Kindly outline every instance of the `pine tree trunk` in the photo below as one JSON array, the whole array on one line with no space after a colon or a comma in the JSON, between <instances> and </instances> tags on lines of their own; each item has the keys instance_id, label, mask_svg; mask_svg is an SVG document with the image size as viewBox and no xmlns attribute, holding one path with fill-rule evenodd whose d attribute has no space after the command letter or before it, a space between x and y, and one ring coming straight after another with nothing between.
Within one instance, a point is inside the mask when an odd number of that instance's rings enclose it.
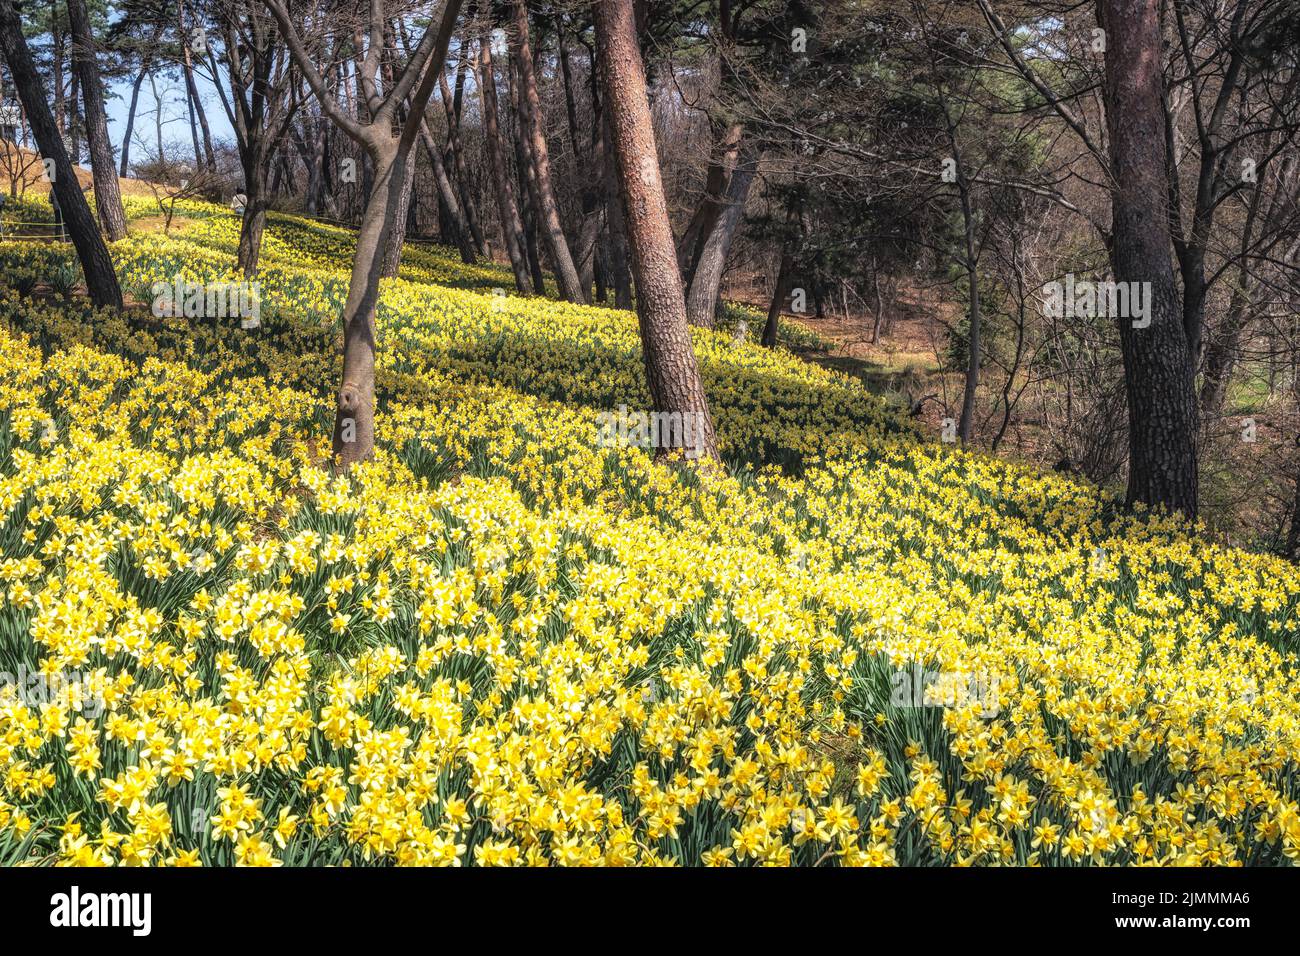
<instances>
[{"instance_id":1,"label":"pine tree trunk","mask_svg":"<svg viewBox=\"0 0 1300 956\"><path fill-rule=\"evenodd\" d=\"M122 144L120 159L119 176L124 179L128 174L129 168L129 155L140 91L151 63L149 56L145 56L142 61L140 71L133 84L132 91Z\"/></svg>"},{"instance_id":2,"label":"pine tree trunk","mask_svg":"<svg viewBox=\"0 0 1300 956\"><path fill-rule=\"evenodd\" d=\"M503 236L503 243L507 251L518 291L527 293L533 290L529 275L523 247L523 228L519 210L506 162L505 145L498 118L497 95L490 46L490 34L485 34L480 45L478 68L485 140L494 183L498 214Z\"/></svg>"},{"instance_id":3,"label":"pine tree trunk","mask_svg":"<svg viewBox=\"0 0 1300 956\"><path fill-rule=\"evenodd\" d=\"M455 241L463 262L467 264L475 264L476 254L472 231L454 186L447 172L445 163L429 129L427 123L422 123L420 133L422 142L429 157L440 199L451 220L455 234Z\"/></svg>"},{"instance_id":4,"label":"pine tree trunk","mask_svg":"<svg viewBox=\"0 0 1300 956\"><path fill-rule=\"evenodd\" d=\"M1149 283L1149 324L1135 329L1133 317L1119 317L1129 414L1129 504L1143 503L1194 516L1197 509L1197 411L1189 350L1172 269L1164 127L1159 0L1101 0L1099 10L1106 33L1105 72L1106 109L1114 181L1112 267L1117 283Z\"/></svg>"},{"instance_id":5,"label":"pine tree trunk","mask_svg":"<svg viewBox=\"0 0 1300 956\"><path fill-rule=\"evenodd\" d=\"M65 42L64 35L59 26L57 14L57 0L50 2L50 20L52 36L51 53L51 63L53 74L54 96L54 117L57 129L61 137L66 135L68 127L65 103L64 76L64 60Z\"/></svg>"},{"instance_id":6,"label":"pine tree trunk","mask_svg":"<svg viewBox=\"0 0 1300 956\"><path fill-rule=\"evenodd\" d=\"M630 310L633 304L631 277L629 272L625 220L618 181L617 162L612 145L605 151L603 177L605 188L605 205L607 226L609 238L608 257L615 308ZM608 111L603 118L607 143L611 140L608 124Z\"/></svg>"},{"instance_id":7,"label":"pine tree trunk","mask_svg":"<svg viewBox=\"0 0 1300 956\"><path fill-rule=\"evenodd\" d=\"M545 289L545 280L537 238L537 224L540 218L535 166L531 154L531 143L525 128L524 114L517 76L517 55L510 55L507 73L512 123L512 139L515 152L515 167L521 199L521 212L523 228L523 246L534 288L540 291Z\"/></svg>"},{"instance_id":8,"label":"pine tree trunk","mask_svg":"<svg viewBox=\"0 0 1300 956\"><path fill-rule=\"evenodd\" d=\"M0 0L0 47L9 66L15 87L42 157L54 160L55 177L52 189L81 262L91 300L96 306L122 308L121 292L109 253L82 192L53 116L37 69L27 45L13 0Z\"/></svg>"},{"instance_id":9,"label":"pine tree trunk","mask_svg":"<svg viewBox=\"0 0 1300 956\"><path fill-rule=\"evenodd\" d=\"M699 437L695 445L704 457L717 458L716 438L687 323L685 301L662 183L632 0L605 0L593 6L613 151L617 158L637 289L637 308L648 384L654 411L689 416Z\"/></svg>"},{"instance_id":10,"label":"pine tree trunk","mask_svg":"<svg viewBox=\"0 0 1300 956\"><path fill-rule=\"evenodd\" d=\"M761 340L762 345L769 348L775 347L778 341L779 323L785 300L788 294L793 272L793 257L788 238L783 243L777 276Z\"/></svg>"},{"instance_id":11,"label":"pine tree trunk","mask_svg":"<svg viewBox=\"0 0 1300 956\"><path fill-rule=\"evenodd\" d=\"M729 180L728 169L735 165L743 129L740 124L729 124L714 146L707 169L703 196L678 244L678 256L684 280L688 288L691 283L707 237L711 232L723 207L724 195Z\"/></svg>"},{"instance_id":12,"label":"pine tree trunk","mask_svg":"<svg viewBox=\"0 0 1300 956\"><path fill-rule=\"evenodd\" d=\"M80 76L84 99L87 136L91 160L96 205L102 230L110 241L117 241L126 237L126 223L108 130L103 95L96 58L96 47L91 33L84 0L66 0L74 43L73 60Z\"/></svg>"},{"instance_id":13,"label":"pine tree trunk","mask_svg":"<svg viewBox=\"0 0 1300 956\"><path fill-rule=\"evenodd\" d=\"M67 104L69 114L68 123L68 147L70 151L70 157L74 165L80 164L80 145L78 117L78 106L80 85L79 74L74 65L71 75L69 85L70 93Z\"/></svg>"},{"instance_id":14,"label":"pine tree trunk","mask_svg":"<svg viewBox=\"0 0 1300 956\"><path fill-rule=\"evenodd\" d=\"M590 289L596 281L597 263L597 245L604 223L603 176L590 178L582 185L581 198L583 218L576 242L580 282L584 289ZM598 119L598 134L593 144L589 161L589 168L600 171L604 169L605 138L603 126Z\"/></svg>"},{"instance_id":15,"label":"pine tree trunk","mask_svg":"<svg viewBox=\"0 0 1300 956\"><path fill-rule=\"evenodd\" d=\"M203 168L203 161L199 139L195 110L195 92L192 85L187 82L185 87L186 91L186 106L194 156L194 167L196 171Z\"/></svg>"},{"instance_id":16,"label":"pine tree trunk","mask_svg":"<svg viewBox=\"0 0 1300 956\"><path fill-rule=\"evenodd\" d=\"M193 39L186 24L184 4L178 7L183 71L187 92L187 98L190 105L190 119L192 126L197 118L202 138L202 153L199 148L199 139L195 137L196 169L206 168L210 173L215 173L216 169L215 155L211 139L210 130L193 75L192 46Z\"/></svg>"},{"instance_id":17,"label":"pine tree trunk","mask_svg":"<svg viewBox=\"0 0 1300 956\"><path fill-rule=\"evenodd\" d=\"M520 118L522 134L528 141L529 155L533 168L540 224L561 296L571 302L579 303L587 301L590 292L583 288L560 218L558 202L553 190L550 164L540 100L533 68L527 11L523 0L510 0L517 47L516 61L519 79Z\"/></svg>"},{"instance_id":18,"label":"pine tree trunk","mask_svg":"<svg viewBox=\"0 0 1300 956\"><path fill-rule=\"evenodd\" d=\"M439 74L440 95L443 99L449 127L448 151L451 159L455 182L459 188L458 197L476 254L490 259L491 251L481 227L481 218L473 195L472 184L464 157L460 134L460 120L455 107L449 96L450 92L444 74ZM458 69L458 91L462 78L461 70L467 59L467 53L462 49L461 65Z\"/></svg>"},{"instance_id":19,"label":"pine tree trunk","mask_svg":"<svg viewBox=\"0 0 1300 956\"><path fill-rule=\"evenodd\" d=\"M711 329L715 323L715 313L720 287L733 239L743 218L745 205L749 190L757 171L758 157L754 149L747 145L737 155L737 164L730 177L722 199L721 210L705 240L687 293L687 313L690 324Z\"/></svg>"}]
</instances>

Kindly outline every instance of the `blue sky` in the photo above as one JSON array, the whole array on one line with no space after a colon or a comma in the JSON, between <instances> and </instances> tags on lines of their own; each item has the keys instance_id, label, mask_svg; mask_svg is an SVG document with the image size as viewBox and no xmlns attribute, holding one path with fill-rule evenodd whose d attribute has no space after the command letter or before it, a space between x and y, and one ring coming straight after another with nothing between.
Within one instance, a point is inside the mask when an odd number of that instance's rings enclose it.
<instances>
[{"instance_id":1,"label":"blue sky","mask_svg":"<svg viewBox=\"0 0 1300 956\"><path fill-rule=\"evenodd\" d=\"M159 97L163 98L165 115L168 119L164 129L163 140L180 151L172 157L192 159L193 148L185 105L185 87L178 71L173 71L176 75L171 79L156 74ZM157 139L152 113L157 108L147 79L141 88L131 149L132 163L157 154ZM225 142L233 144L235 135L215 88L202 69L195 69L195 78L214 144ZM106 104L111 139L119 157L130 101L134 77L108 82ZM505 46L504 34L499 30L493 34L493 46L503 55ZM475 84L471 74L466 91L472 94ZM453 46L452 59L457 55Z\"/></svg>"},{"instance_id":2,"label":"blue sky","mask_svg":"<svg viewBox=\"0 0 1300 956\"><path fill-rule=\"evenodd\" d=\"M165 104L164 115L172 119L164 128L164 141L180 146L185 157L191 159L192 143L185 106L185 92L183 80L178 77L173 81L158 75L158 91ZM156 106L147 80L141 88L131 152L132 161L156 155L157 148L153 112ZM119 156L132 92L132 81L122 80L107 84L109 95L106 104L111 138ZM234 133L216 92L207 78L196 70L195 78L214 142L234 140Z\"/></svg>"}]
</instances>

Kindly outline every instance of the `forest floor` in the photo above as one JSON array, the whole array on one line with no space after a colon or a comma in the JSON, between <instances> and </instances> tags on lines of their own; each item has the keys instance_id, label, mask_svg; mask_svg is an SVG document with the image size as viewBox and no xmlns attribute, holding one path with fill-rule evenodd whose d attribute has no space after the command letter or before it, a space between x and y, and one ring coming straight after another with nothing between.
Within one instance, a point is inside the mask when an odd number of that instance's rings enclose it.
<instances>
[{"instance_id":1,"label":"forest floor","mask_svg":"<svg viewBox=\"0 0 1300 956\"><path fill-rule=\"evenodd\" d=\"M870 391L885 396L910 409L919 402L923 403L916 416L938 430L944 417L954 413L960 402L961 375L942 371L941 356L947 346L949 326L954 319L954 306L932 291L911 283L901 285L885 314L879 338L875 340L876 316L863 303L851 304L846 311L841 302L827 302L822 317L807 313L782 312L782 321L799 324L823 341L819 344L786 343L788 349L803 360L859 378ZM763 287L764 277L756 274L730 278L724 296L766 313L771 291Z\"/></svg>"}]
</instances>

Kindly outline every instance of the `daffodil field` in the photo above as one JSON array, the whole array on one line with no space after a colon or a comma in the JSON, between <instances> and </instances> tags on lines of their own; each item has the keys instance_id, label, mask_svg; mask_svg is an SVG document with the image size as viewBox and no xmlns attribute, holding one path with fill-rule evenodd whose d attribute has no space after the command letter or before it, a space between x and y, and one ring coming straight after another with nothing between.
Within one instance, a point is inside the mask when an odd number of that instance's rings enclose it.
<instances>
[{"instance_id":1,"label":"daffodil field","mask_svg":"<svg viewBox=\"0 0 1300 956\"><path fill-rule=\"evenodd\" d=\"M597 444L599 413L649 404L634 315L512 295L508 269L462 266L448 249L407 245L401 276L382 285L377 457L339 477L327 460L351 234L306 219L273 215L261 258L261 325L93 311L82 298L34 289L76 262L69 247L27 242L0 243L0 551L0 853L0 863L167 865L889 865L1288 864L1300 857L1300 698L1296 656L1300 570L1275 558L1219 546L1174 518L1124 514L1110 492L938 444L852 380L723 332L693 332L726 468ZM239 221L218 208L187 201L173 235L139 231L111 248L124 289L145 304L155 281L231 279ZM128 198L129 215L149 215L148 201Z\"/></svg>"}]
</instances>

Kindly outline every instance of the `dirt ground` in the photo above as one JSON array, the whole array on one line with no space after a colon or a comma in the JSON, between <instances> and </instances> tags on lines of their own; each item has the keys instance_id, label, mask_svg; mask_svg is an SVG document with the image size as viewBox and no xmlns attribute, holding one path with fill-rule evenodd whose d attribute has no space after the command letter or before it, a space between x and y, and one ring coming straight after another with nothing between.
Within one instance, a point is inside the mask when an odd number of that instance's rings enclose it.
<instances>
[{"instance_id":1,"label":"dirt ground","mask_svg":"<svg viewBox=\"0 0 1300 956\"><path fill-rule=\"evenodd\" d=\"M822 318L812 313L812 302L807 313L783 312L783 321L799 324L828 344L824 350L791 343L787 347L806 360L860 378L869 389L911 409L920 401L921 407L917 417L938 429L960 398L961 376L941 373L940 357L947 343L948 322L952 320L953 308L932 291L906 284L898 289L884 316L879 341L873 341L876 322L874 313L862 302L850 299L848 310L840 297L827 298ZM766 312L771 295L767 276L756 274L740 277L730 276L723 296Z\"/></svg>"}]
</instances>

